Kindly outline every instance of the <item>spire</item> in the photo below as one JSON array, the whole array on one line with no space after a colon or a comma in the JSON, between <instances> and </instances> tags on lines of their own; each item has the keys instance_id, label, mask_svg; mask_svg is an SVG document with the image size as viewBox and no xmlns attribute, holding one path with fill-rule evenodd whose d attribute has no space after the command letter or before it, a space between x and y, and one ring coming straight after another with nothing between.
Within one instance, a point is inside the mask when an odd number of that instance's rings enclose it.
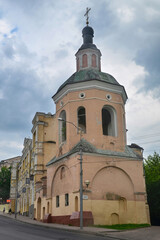
<instances>
[{"instance_id":1,"label":"spire","mask_svg":"<svg viewBox=\"0 0 160 240\"><path fill-rule=\"evenodd\" d=\"M84 16L86 16L86 25L88 25L84 27L82 31L83 43L76 54L77 71L79 71L85 69L95 69L99 71L101 71L101 61L100 63L101 53L99 49L98 50L95 44L93 44L94 31L92 27L88 26L89 22L89 18L88 14L91 9L92 8L87 8Z\"/></svg>"},{"instance_id":2,"label":"spire","mask_svg":"<svg viewBox=\"0 0 160 240\"><path fill-rule=\"evenodd\" d=\"M89 15L88 15L90 10L92 9L87 7L86 9L86 13L83 15L86 16L86 24L88 27L89 21Z\"/></svg>"},{"instance_id":3,"label":"spire","mask_svg":"<svg viewBox=\"0 0 160 240\"><path fill-rule=\"evenodd\" d=\"M89 15L88 17L89 11L92 9L87 7L86 9L86 13L83 15L86 16L86 25L88 25L84 27L82 31L83 43L79 50L78 51L89 48L93 49L97 49L96 45L94 44L93 43L94 31L92 27L88 26L89 22Z\"/></svg>"}]
</instances>

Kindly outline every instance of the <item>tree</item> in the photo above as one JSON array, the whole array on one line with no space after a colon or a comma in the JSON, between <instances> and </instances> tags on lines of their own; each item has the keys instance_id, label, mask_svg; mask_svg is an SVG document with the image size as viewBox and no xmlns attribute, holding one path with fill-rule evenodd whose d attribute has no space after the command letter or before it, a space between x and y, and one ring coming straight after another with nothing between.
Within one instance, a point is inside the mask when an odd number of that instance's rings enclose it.
<instances>
[{"instance_id":1,"label":"tree","mask_svg":"<svg viewBox=\"0 0 160 240\"><path fill-rule=\"evenodd\" d=\"M10 194L10 184L11 174L11 170L10 168L2 167L0 173L0 198L2 198L2 201L5 202L7 202L5 201L9 198Z\"/></svg>"},{"instance_id":2,"label":"tree","mask_svg":"<svg viewBox=\"0 0 160 240\"><path fill-rule=\"evenodd\" d=\"M145 168L145 174L147 193L147 197L150 210L151 224L154 225L160 225L160 157L158 153L154 152L153 156L149 155L145 162L144 166Z\"/></svg>"}]
</instances>

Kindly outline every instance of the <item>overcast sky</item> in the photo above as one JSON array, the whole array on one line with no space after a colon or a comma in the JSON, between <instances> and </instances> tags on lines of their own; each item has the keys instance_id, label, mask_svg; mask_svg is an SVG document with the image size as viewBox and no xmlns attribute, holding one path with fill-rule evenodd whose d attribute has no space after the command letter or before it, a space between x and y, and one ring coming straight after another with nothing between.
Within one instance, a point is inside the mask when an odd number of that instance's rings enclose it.
<instances>
[{"instance_id":1,"label":"overcast sky","mask_svg":"<svg viewBox=\"0 0 160 240\"><path fill-rule=\"evenodd\" d=\"M156 151L160 154L160 1L158 0L83 0L0 0L0 160L10 158L21 154L25 137L31 137L32 120L36 112L55 113L55 106L52 97L55 93L58 87L76 71L75 54L82 43L82 30L85 25L85 21L84 14L87 6L91 8L90 17L89 21L95 32L94 42L101 51L102 55L102 71L113 75L121 85L125 87L129 98L126 104L126 112L128 145L132 142L138 144L144 148L144 155L146 157Z\"/></svg>"}]
</instances>

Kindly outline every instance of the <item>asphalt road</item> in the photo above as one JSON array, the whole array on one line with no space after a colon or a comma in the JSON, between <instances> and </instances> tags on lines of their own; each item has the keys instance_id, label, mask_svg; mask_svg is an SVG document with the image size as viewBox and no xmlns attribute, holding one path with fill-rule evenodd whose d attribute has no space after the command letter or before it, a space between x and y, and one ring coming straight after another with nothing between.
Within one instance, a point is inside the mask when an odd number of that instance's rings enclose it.
<instances>
[{"instance_id":1,"label":"asphalt road","mask_svg":"<svg viewBox=\"0 0 160 240\"><path fill-rule=\"evenodd\" d=\"M41 226L37 226L25 223L19 222L15 220L8 218L4 216L0 216L0 240L92 240L113 240L113 238L97 236L93 235L77 233L63 230L56 229L52 229ZM114 238L115 239L120 239L118 238Z\"/></svg>"}]
</instances>

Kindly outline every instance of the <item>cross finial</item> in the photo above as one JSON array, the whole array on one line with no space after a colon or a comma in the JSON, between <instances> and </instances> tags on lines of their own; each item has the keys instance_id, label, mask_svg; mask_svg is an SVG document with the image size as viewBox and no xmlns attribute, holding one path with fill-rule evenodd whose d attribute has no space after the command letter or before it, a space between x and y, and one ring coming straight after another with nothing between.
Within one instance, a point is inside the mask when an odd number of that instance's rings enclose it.
<instances>
[{"instance_id":1,"label":"cross finial","mask_svg":"<svg viewBox=\"0 0 160 240\"><path fill-rule=\"evenodd\" d=\"M88 27L89 21L88 22L89 19L89 15L88 17L89 11L92 9L87 7L86 9L86 13L83 15L86 16L86 23Z\"/></svg>"}]
</instances>

